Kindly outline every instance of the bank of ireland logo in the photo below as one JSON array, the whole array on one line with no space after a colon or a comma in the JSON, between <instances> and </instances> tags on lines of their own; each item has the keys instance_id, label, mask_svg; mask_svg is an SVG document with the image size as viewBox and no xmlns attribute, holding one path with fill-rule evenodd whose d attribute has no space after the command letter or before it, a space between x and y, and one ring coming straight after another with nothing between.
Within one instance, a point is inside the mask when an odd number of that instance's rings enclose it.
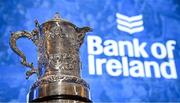
<instances>
[{"instance_id":1,"label":"bank of ireland logo","mask_svg":"<svg viewBox=\"0 0 180 103\"><path fill-rule=\"evenodd\" d=\"M139 14L141 15L137 15L129 17L125 15L118 13L116 13L117 20L116 18L117 25L117 29L121 31L128 32L126 33L132 34L143 31L144 30L143 21L143 15Z\"/></svg>"}]
</instances>

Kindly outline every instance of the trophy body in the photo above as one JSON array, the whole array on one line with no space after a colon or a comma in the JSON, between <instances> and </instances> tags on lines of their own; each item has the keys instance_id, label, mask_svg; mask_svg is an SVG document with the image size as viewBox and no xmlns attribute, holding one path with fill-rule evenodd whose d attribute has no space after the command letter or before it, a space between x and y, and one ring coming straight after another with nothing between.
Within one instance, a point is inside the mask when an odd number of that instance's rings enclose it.
<instances>
[{"instance_id":1,"label":"trophy body","mask_svg":"<svg viewBox=\"0 0 180 103\"><path fill-rule=\"evenodd\" d=\"M26 31L20 31L12 33L10 40L10 45L13 50L22 58L21 63L27 67L32 69L26 73L28 79L33 73L37 74L38 78L32 86L30 90L29 95L28 102L63 102L67 103L76 102L91 102L90 97L89 87L87 83L80 77L81 64L79 56L79 49L83 41L86 32L92 30L88 27L78 28L73 24L67 21L61 19L57 13L54 18L40 25L36 20L36 28L30 33ZM27 62L25 56L16 46L16 40L22 37L26 37L33 41L36 46L37 46L38 50L38 68L34 68L33 64Z\"/></svg>"}]
</instances>

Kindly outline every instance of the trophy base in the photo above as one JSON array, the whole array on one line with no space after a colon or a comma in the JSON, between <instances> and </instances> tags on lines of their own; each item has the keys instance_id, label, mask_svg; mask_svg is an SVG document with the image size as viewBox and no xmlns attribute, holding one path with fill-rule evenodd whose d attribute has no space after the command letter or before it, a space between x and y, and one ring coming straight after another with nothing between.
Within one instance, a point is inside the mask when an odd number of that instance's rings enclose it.
<instances>
[{"instance_id":1,"label":"trophy base","mask_svg":"<svg viewBox=\"0 0 180 103\"><path fill-rule=\"evenodd\" d=\"M66 103L87 102L91 102L90 97L89 87L85 81L80 78L73 76L64 76L50 75L52 76L48 76L44 77L36 82L32 87L29 93L28 101L31 102L59 102Z\"/></svg>"},{"instance_id":2,"label":"trophy base","mask_svg":"<svg viewBox=\"0 0 180 103\"><path fill-rule=\"evenodd\" d=\"M53 95L55 96L49 96L41 98L36 99L30 102L36 102L51 103L53 102L58 103L86 103L84 102L88 103L86 102L91 103L93 102L89 100L89 99L77 96L71 95L58 95L60 96L56 95L57 96Z\"/></svg>"}]
</instances>

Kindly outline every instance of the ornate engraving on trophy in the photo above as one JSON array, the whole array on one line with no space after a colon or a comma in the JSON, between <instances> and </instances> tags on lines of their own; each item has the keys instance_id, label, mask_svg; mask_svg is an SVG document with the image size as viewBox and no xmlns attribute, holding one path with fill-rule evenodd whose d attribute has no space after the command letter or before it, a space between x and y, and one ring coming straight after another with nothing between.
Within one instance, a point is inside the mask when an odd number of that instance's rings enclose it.
<instances>
[{"instance_id":1,"label":"ornate engraving on trophy","mask_svg":"<svg viewBox=\"0 0 180 103\"><path fill-rule=\"evenodd\" d=\"M52 98L58 98L58 102L60 97L62 101L63 101L71 96L73 96L73 98L82 98L78 100L80 101L90 102L89 87L87 83L82 79L81 80L80 74L81 64L80 66L79 50L84 38L86 32L88 32L92 30L88 27L78 28L73 24L60 18L59 17L57 13L54 18L40 25L36 20L36 28L31 32L30 33L26 31L20 31L12 33L10 40L10 45L14 52L18 54L21 58L21 62L24 66L32 68L26 73L28 79L32 74L36 73L38 77L35 83L33 84L29 94L29 101L39 101L39 99L46 98L50 96L55 96ZM33 63L28 63L26 58L24 54L16 47L16 40L17 40L22 37L26 37L34 42L37 47L38 51L38 66L36 69L33 65ZM68 97L63 97L66 96Z\"/></svg>"},{"instance_id":2,"label":"ornate engraving on trophy","mask_svg":"<svg viewBox=\"0 0 180 103\"><path fill-rule=\"evenodd\" d=\"M49 38L53 39L57 37L65 38L63 37L65 36L62 32L62 30L60 26L54 26L56 27L52 27L49 31L47 31L44 33L49 34L48 37Z\"/></svg>"},{"instance_id":3,"label":"ornate engraving on trophy","mask_svg":"<svg viewBox=\"0 0 180 103\"><path fill-rule=\"evenodd\" d=\"M66 53L62 53L64 54L50 54L48 60L48 62L49 66L55 69L60 70L61 69L62 70L66 69L64 70L71 70L75 67L73 66L78 64L76 63L78 63L76 58L78 58L73 55Z\"/></svg>"}]
</instances>

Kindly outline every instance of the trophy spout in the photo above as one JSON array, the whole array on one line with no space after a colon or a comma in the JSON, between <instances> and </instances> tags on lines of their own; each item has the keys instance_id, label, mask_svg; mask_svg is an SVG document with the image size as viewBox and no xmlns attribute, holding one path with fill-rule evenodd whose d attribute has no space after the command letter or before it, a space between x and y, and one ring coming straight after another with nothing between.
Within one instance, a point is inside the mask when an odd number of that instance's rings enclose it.
<instances>
[{"instance_id":1,"label":"trophy spout","mask_svg":"<svg viewBox=\"0 0 180 103\"><path fill-rule=\"evenodd\" d=\"M88 32L92 32L93 31L92 28L91 28L87 26L86 27L78 28L77 26L76 31L80 34L84 34Z\"/></svg>"},{"instance_id":2,"label":"trophy spout","mask_svg":"<svg viewBox=\"0 0 180 103\"><path fill-rule=\"evenodd\" d=\"M81 46L84 40L85 35L88 31L89 32L93 31L92 28L85 26L87 27L78 28L77 26L76 30L78 34L78 37L80 45Z\"/></svg>"}]
</instances>

